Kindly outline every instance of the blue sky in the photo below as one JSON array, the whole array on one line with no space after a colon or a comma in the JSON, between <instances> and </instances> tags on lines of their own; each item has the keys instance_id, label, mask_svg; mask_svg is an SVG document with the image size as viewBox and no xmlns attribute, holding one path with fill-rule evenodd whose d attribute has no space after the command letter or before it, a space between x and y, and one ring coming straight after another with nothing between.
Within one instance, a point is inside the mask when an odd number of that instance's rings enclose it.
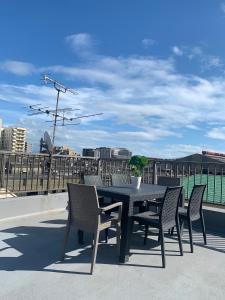
<instances>
[{"instance_id":1,"label":"blue sky","mask_svg":"<svg viewBox=\"0 0 225 300\"><path fill-rule=\"evenodd\" d=\"M225 152L225 41L224 37L225 21L225 1L209 0L157 0L107 1L103 0L61 1L44 1L13 0L0 2L0 32L1 40L0 63L0 114L5 126L23 126L29 129L28 138L34 145L34 150L38 149L39 140L45 130L52 132L47 116L28 117L24 105L40 103L53 109L56 95L52 86L41 83L40 78L44 73L79 91L79 95L64 94L60 100L60 107L80 108L79 114L103 112L102 116L83 120L79 126L57 127L56 144L70 146L79 151L84 147L110 146L127 147L135 153L158 157L166 157L183 156L203 150L211 150Z\"/></svg>"}]
</instances>

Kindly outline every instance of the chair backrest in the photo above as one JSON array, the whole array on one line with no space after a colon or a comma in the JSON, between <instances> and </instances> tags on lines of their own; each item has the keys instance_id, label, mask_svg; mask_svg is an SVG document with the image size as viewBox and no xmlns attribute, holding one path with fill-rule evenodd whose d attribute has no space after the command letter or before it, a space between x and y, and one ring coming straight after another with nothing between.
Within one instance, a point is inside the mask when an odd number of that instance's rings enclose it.
<instances>
[{"instance_id":1,"label":"chair backrest","mask_svg":"<svg viewBox=\"0 0 225 300\"><path fill-rule=\"evenodd\" d=\"M99 186L103 186L103 184L102 179L100 175L84 175L84 181L85 185L92 185Z\"/></svg>"},{"instance_id":2,"label":"chair backrest","mask_svg":"<svg viewBox=\"0 0 225 300\"><path fill-rule=\"evenodd\" d=\"M124 174L118 174L114 173L116 174L112 174L112 185L115 186L121 186L125 185L130 184L130 177L128 175Z\"/></svg>"},{"instance_id":3,"label":"chair backrest","mask_svg":"<svg viewBox=\"0 0 225 300\"><path fill-rule=\"evenodd\" d=\"M181 178L177 177L161 176L159 176L157 182L158 185L166 186L171 187L177 186L181 186ZM182 207L184 206L185 196L185 192L183 187L180 197L179 202L179 206Z\"/></svg>"},{"instance_id":4,"label":"chair backrest","mask_svg":"<svg viewBox=\"0 0 225 300\"><path fill-rule=\"evenodd\" d=\"M192 221L199 219L202 207L202 205L204 193L206 186L205 184L201 184L199 185L194 185L190 198L188 208L188 213Z\"/></svg>"},{"instance_id":5,"label":"chair backrest","mask_svg":"<svg viewBox=\"0 0 225 300\"><path fill-rule=\"evenodd\" d=\"M97 194L95 186L83 185L78 184L68 183L69 206L69 215L71 221L77 229L83 230L88 232L92 232L97 227L99 222L100 222L99 217L99 206Z\"/></svg>"},{"instance_id":6,"label":"chair backrest","mask_svg":"<svg viewBox=\"0 0 225 300\"><path fill-rule=\"evenodd\" d=\"M176 225L176 217L178 213L178 209L179 199L182 191L182 187L178 186L179 187L168 187L165 193L163 201L162 208L160 214L160 219L162 223L163 229L168 229Z\"/></svg>"},{"instance_id":7,"label":"chair backrest","mask_svg":"<svg viewBox=\"0 0 225 300\"><path fill-rule=\"evenodd\" d=\"M177 177L161 176L159 176L157 182L158 185L167 186L172 186L170 187L176 186L180 186L181 184L181 179Z\"/></svg>"}]
</instances>

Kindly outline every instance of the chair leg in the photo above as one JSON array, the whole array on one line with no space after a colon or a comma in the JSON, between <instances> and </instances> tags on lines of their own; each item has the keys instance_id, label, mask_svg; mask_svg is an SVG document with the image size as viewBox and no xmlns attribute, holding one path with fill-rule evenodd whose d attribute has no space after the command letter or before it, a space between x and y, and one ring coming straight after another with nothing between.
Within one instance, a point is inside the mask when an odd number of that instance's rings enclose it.
<instances>
[{"instance_id":1,"label":"chair leg","mask_svg":"<svg viewBox=\"0 0 225 300\"><path fill-rule=\"evenodd\" d=\"M176 227L173 227L170 231L170 235L173 236L174 234L174 228Z\"/></svg>"},{"instance_id":2,"label":"chair leg","mask_svg":"<svg viewBox=\"0 0 225 300\"><path fill-rule=\"evenodd\" d=\"M117 249L118 253L120 253L120 249L121 235L121 225L119 222L116 226L117 233L116 234Z\"/></svg>"},{"instance_id":3,"label":"chair leg","mask_svg":"<svg viewBox=\"0 0 225 300\"><path fill-rule=\"evenodd\" d=\"M160 234L161 246L162 262L162 267L164 268L166 267L165 254L165 250L164 239L164 235L163 230L164 229L160 228L160 232L159 236Z\"/></svg>"},{"instance_id":4,"label":"chair leg","mask_svg":"<svg viewBox=\"0 0 225 300\"><path fill-rule=\"evenodd\" d=\"M205 246L207 243L206 234L205 225L203 213L201 213L201 218L200 218L202 229L204 241Z\"/></svg>"},{"instance_id":5,"label":"chair leg","mask_svg":"<svg viewBox=\"0 0 225 300\"><path fill-rule=\"evenodd\" d=\"M185 221L181 219L180 224L180 228L181 238L183 236L184 222Z\"/></svg>"},{"instance_id":6,"label":"chair leg","mask_svg":"<svg viewBox=\"0 0 225 300\"><path fill-rule=\"evenodd\" d=\"M176 221L176 227L177 233L179 244L180 251L180 255L183 256L183 249L181 235L180 226L178 218Z\"/></svg>"},{"instance_id":7,"label":"chair leg","mask_svg":"<svg viewBox=\"0 0 225 300\"><path fill-rule=\"evenodd\" d=\"M190 240L190 245L191 253L193 253L193 244L192 229L192 223L190 219L188 221L189 238Z\"/></svg>"},{"instance_id":8,"label":"chair leg","mask_svg":"<svg viewBox=\"0 0 225 300\"><path fill-rule=\"evenodd\" d=\"M108 243L108 236L109 230L107 229L109 228L105 229L105 243Z\"/></svg>"},{"instance_id":9,"label":"chair leg","mask_svg":"<svg viewBox=\"0 0 225 300\"><path fill-rule=\"evenodd\" d=\"M160 243L161 239L161 233L159 229L158 238L158 243Z\"/></svg>"},{"instance_id":10,"label":"chair leg","mask_svg":"<svg viewBox=\"0 0 225 300\"><path fill-rule=\"evenodd\" d=\"M93 272L96 260L98 246L99 236L99 230L97 230L94 236L94 245L92 253L92 256L91 269L90 273L93 274Z\"/></svg>"},{"instance_id":11,"label":"chair leg","mask_svg":"<svg viewBox=\"0 0 225 300\"><path fill-rule=\"evenodd\" d=\"M64 260L65 256L66 248L68 240L70 229L70 223L68 220L67 223L65 231L64 240L62 253L61 258L61 260Z\"/></svg>"},{"instance_id":12,"label":"chair leg","mask_svg":"<svg viewBox=\"0 0 225 300\"><path fill-rule=\"evenodd\" d=\"M147 225L145 225L145 232L144 241L144 245L146 245L147 241L148 234L148 230L149 226Z\"/></svg>"}]
</instances>

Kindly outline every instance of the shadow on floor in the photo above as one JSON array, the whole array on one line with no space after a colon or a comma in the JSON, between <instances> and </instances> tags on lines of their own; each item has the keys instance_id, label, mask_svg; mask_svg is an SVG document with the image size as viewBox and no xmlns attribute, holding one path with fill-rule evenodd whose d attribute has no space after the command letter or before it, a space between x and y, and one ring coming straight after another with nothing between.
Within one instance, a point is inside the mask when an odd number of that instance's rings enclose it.
<instances>
[{"instance_id":1,"label":"shadow on floor","mask_svg":"<svg viewBox=\"0 0 225 300\"><path fill-rule=\"evenodd\" d=\"M38 226L22 226L14 227L0 231L1 236L3 236L2 240L4 245L0 251L0 270L12 271L17 270L28 270L77 274L82 274L86 275L90 272L81 272L63 270L54 270L51 265L69 264L73 263L84 264L90 264L91 260L91 254L92 250L90 246L91 242L91 234L85 234L85 243L82 247L78 245L76 232L71 229L66 258L63 263L59 261L62 249L65 226L57 227L42 227ZM154 232L153 234L154 238L149 237L147 245L143 246L143 234L137 227L132 238L131 249L131 254L148 255L148 253L138 253L137 250L149 250L149 255L156 255L161 256L160 249L155 249L158 245ZM119 264L118 259L118 255L116 245L108 243L108 244L103 243L99 245L97 263L106 264ZM210 234L208 237L208 243L207 248L214 251L225 252L225 241L224 237ZM56 225L63 225L66 221L57 219L42 222L40 223ZM166 255L179 256L179 248L173 250L166 248ZM199 243L202 237L200 233L194 233L194 242L199 246L204 246ZM161 268L161 266L135 265L127 263L126 266L135 266ZM177 243L176 236L169 240L166 240L166 244L173 243ZM115 236L115 231L110 229L110 238ZM101 242L104 238L104 231L100 238ZM75 253L69 254L76 249ZM13 254L13 251L18 254Z\"/></svg>"},{"instance_id":2,"label":"shadow on floor","mask_svg":"<svg viewBox=\"0 0 225 300\"><path fill-rule=\"evenodd\" d=\"M60 258L63 244L64 232L64 226L60 228L31 226L19 226L0 231L4 245L0 251L0 270L12 271L17 270L23 270L46 271L59 272L54 270L45 270L45 268L55 263L60 264ZM90 246L91 240L91 235L87 234L85 236L85 243L82 247L78 245L76 233L71 229L67 252L68 253L77 249L76 256L71 255L67 255L62 264L75 263L85 263L90 264L92 251ZM111 264L118 264L118 257L115 245L107 244L100 244L99 246L97 262ZM52 220L48 223L55 224L59 224L58 220ZM80 274L80 272L76 272L58 271L60 272ZM4 239L4 233L6 237L9 234L14 236Z\"/></svg>"}]
</instances>

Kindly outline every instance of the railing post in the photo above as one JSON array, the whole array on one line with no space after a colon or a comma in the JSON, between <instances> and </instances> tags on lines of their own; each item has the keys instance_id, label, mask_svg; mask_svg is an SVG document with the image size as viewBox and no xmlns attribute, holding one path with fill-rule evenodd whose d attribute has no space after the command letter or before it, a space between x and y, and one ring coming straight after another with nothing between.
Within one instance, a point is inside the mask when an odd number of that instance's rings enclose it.
<instances>
[{"instance_id":1,"label":"railing post","mask_svg":"<svg viewBox=\"0 0 225 300\"><path fill-rule=\"evenodd\" d=\"M101 175L101 159L98 159L97 173L97 175Z\"/></svg>"},{"instance_id":2,"label":"railing post","mask_svg":"<svg viewBox=\"0 0 225 300\"><path fill-rule=\"evenodd\" d=\"M157 162L155 161L153 161L153 173L152 180L152 184L157 184Z\"/></svg>"},{"instance_id":3,"label":"railing post","mask_svg":"<svg viewBox=\"0 0 225 300\"><path fill-rule=\"evenodd\" d=\"M51 168L52 160L52 156L50 153L49 158L49 159L47 163L47 168L48 172L47 179L47 189L46 194L48 194L50 189L51 175Z\"/></svg>"},{"instance_id":4,"label":"railing post","mask_svg":"<svg viewBox=\"0 0 225 300\"><path fill-rule=\"evenodd\" d=\"M5 187L5 155L3 154L1 154L0 163L0 189L6 188Z\"/></svg>"}]
</instances>

